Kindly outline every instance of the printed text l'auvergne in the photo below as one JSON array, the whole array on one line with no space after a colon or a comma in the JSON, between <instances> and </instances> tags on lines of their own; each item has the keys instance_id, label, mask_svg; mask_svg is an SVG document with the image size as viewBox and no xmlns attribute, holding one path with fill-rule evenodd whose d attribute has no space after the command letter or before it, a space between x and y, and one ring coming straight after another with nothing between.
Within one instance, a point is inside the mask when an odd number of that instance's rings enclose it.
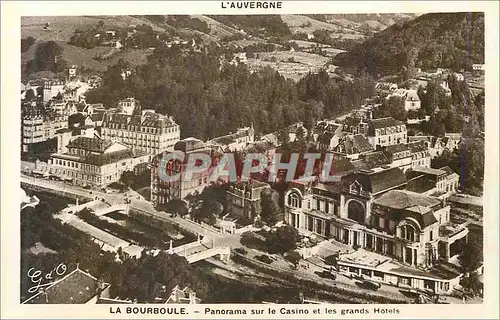
<instances>
[{"instance_id":1,"label":"printed text l'auvergne","mask_svg":"<svg viewBox=\"0 0 500 320\"><path fill-rule=\"evenodd\" d=\"M282 7L282 1L222 1L220 6L224 9L281 9Z\"/></svg>"}]
</instances>

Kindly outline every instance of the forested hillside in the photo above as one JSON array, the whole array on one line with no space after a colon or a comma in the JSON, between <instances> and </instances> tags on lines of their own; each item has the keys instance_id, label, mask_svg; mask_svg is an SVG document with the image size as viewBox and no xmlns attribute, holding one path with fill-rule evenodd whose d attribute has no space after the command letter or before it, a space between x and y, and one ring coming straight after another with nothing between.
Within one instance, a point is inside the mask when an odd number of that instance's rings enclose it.
<instances>
[{"instance_id":1,"label":"forested hillside","mask_svg":"<svg viewBox=\"0 0 500 320\"><path fill-rule=\"evenodd\" d=\"M334 58L334 63L352 72L363 70L375 76L383 76L399 72L403 66L427 69L437 68L468 69L474 63L484 63L484 13L433 13L424 15L403 24L395 24L371 38L356 46L350 51L338 55Z\"/></svg>"}]
</instances>

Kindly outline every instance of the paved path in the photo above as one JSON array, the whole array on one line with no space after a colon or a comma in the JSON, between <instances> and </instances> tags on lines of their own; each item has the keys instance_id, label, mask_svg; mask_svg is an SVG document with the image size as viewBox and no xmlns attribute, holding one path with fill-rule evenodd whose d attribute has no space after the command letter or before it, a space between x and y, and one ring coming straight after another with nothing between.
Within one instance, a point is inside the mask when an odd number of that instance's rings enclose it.
<instances>
[{"instance_id":1,"label":"paved path","mask_svg":"<svg viewBox=\"0 0 500 320\"><path fill-rule=\"evenodd\" d=\"M199 234L208 239L214 239L218 245L232 245L239 244L239 235L221 234L191 221L178 216L173 218L168 214L164 212L158 211L154 208L152 204L147 201L135 191L131 190L124 193L113 193L109 194L104 192L94 190L90 190L82 188L59 181L50 181L45 179L30 177L25 175L21 175L21 182L64 193L71 194L83 197L98 197L105 200L108 204L115 205L124 204L126 199L131 200L130 210L145 214L150 215L162 220L166 220L178 225L183 229L194 234Z\"/></svg>"}]
</instances>

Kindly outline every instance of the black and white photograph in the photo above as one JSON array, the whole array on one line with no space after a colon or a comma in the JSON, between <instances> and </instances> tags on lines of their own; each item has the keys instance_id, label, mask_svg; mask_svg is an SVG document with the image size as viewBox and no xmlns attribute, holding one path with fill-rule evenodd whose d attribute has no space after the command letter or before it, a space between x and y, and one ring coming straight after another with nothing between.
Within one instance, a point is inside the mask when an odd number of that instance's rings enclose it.
<instances>
[{"instance_id":1,"label":"black and white photograph","mask_svg":"<svg viewBox=\"0 0 500 320\"><path fill-rule=\"evenodd\" d=\"M199 314L215 317L265 315L269 306L280 305L274 316L312 316L310 309L300 309L300 305L322 305L321 314L336 317L397 316L403 304L483 304L485 299L485 236L482 219L486 219L485 201L485 170L487 106L485 26L485 11L369 13L320 12L313 14L245 14L243 10L224 14L166 14L68 15L23 15L20 22L20 88L11 102L20 104L19 129L8 138L20 151L20 192L14 183L7 187L11 198L20 193L20 212L4 212L18 217L19 239L10 238L6 241L19 243L19 273L8 276L19 279L18 304L126 304L108 307L111 314L160 312L164 316L185 314L178 304L200 305ZM236 10L245 3L251 8L279 10L287 1L212 1L212 6ZM262 312L212 307L218 304L263 304ZM335 305L361 305L353 309L335 309ZM374 303L381 308L365 308Z\"/></svg>"}]
</instances>

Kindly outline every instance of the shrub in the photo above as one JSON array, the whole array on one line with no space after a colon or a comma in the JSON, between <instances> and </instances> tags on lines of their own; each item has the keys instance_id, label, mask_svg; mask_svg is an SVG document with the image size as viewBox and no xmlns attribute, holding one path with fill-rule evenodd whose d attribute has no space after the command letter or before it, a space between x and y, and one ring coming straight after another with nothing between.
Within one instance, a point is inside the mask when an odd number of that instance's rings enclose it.
<instances>
[{"instance_id":1,"label":"shrub","mask_svg":"<svg viewBox=\"0 0 500 320\"><path fill-rule=\"evenodd\" d=\"M334 254L332 255L326 256L324 260L325 264L335 266L337 265L338 258L338 254Z\"/></svg>"},{"instance_id":2,"label":"shrub","mask_svg":"<svg viewBox=\"0 0 500 320\"><path fill-rule=\"evenodd\" d=\"M263 254L265 255L261 255L254 257L258 260L265 263L270 264L274 261L269 257L270 256Z\"/></svg>"}]
</instances>

